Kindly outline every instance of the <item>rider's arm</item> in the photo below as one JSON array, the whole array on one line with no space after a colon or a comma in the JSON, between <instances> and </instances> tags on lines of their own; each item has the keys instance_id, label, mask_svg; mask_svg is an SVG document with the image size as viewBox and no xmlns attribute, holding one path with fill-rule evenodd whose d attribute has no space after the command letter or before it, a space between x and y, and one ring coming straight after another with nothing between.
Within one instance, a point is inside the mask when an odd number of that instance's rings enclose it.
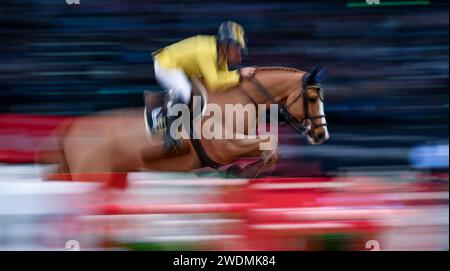
<instances>
[{"instance_id":1,"label":"rider's arm","mask_svg":"<svg viewBox=\"0 0 450 271\"><path fill-rule=\"evenodd\" d=\"M198 60L198 64L201 72L206 84L214 91L222 91L229 88L237 85L240 81L240 76L238 70L228 71L222 71L218 70L214 59L204 58Z\"/></svg>"}]
</instances>

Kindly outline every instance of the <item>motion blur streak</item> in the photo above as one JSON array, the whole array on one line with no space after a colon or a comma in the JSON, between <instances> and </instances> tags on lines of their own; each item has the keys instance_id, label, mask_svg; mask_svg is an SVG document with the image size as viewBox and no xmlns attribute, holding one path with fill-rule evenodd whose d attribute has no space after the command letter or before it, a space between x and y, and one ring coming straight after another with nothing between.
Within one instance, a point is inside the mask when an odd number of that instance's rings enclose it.
<instances>
[{"instance_id":1,"label":"motion blur streak","mask_svg":"<svg viewBox=\"0 0 450 271\"><path fill-rule=\"evenodd\" d=\"M307 0L296 3L285 1L153 1L97 0L81 1L80 5L67 5L64 0L3 0L0 5L0 176L0 250L64 250L68 240L78 241L81 250L99 249L194 250L367 250L375 241L381 250L448 250L448 144L448 1L395 1L397 5L366 6L356 0L342 1ZM104 185L92 182L44 182L42 176L54 166L34 164L35 150L51 137L53 129L67 119L113 109L143 106L142 92L160 90L155 80L150 52L187 37L198 34L215 34L220 23L226 20L238 21L246 29L249 51L243 60L245 66L284 66L307 70L316 65L325 66L326 112L330 139L324 145L310 146L286 127L280 128L280 148L282 159L263 179L225 179L224 168L217 171L205 169L189 173L132 172L127 175L111 175L113 180L121 180L120 189L104 189ZM85 178L93 181L103 173Z\"/></svg>"}]
</instances>

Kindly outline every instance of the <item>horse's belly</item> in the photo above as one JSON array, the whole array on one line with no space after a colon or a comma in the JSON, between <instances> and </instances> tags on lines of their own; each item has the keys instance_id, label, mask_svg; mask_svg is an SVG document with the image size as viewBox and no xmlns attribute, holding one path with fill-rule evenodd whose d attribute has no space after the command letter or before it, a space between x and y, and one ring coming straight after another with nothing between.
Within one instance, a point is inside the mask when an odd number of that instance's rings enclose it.
<instances>
[{"instance_id":1,"label":"horse's belly","mask_svg":"<svg viewBox=\"0 0 450 271\"><path fill-rule=\"evenodd\" d=\"M135 114L129 114L122 116L120 114L99 116L83 117L74 121L64 141L64 148L68 165L71 172L120 172L144 170L179 171L188 171L200 167L200 163L192 147L188 154L176 157L164 158L159 158L149 162L144 162L143 157L143 150L156 153L161 152L162 146L162 140L158 137L151 137L146 131L143 115L137 110Z\"/></svg>"}]
</instances>

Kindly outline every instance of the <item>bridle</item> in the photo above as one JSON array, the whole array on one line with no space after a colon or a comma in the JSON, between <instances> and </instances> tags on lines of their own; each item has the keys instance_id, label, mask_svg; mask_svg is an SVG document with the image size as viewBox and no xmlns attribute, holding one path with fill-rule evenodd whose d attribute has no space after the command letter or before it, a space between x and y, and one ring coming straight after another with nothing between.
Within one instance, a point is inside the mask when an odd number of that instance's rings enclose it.
<instances>
[{"instance_id":1,"label":"bridle","mask_svg":"<svg viewBox=\"0 0 450 271\"><path fill-rule=\"evenodd\" d=\"M299 94L289 105L277 103L270 93L266 89L255 77L252 77L252 82L256 87L262 95L269 99L272 104L278 104L279 108L279 112L284 118L287 123L298 133L304 135L308 132L313 131L317 128L327 126L327 124L325 123L316 124L314 120L327 117L323 115L310 116L308 110L309 112L309 99L306 94L306 89L311 88L316 88L319 92L319 98L323 103L324 99L324 94L323 89L321 85L317 83L306 87L304 83L302 84L302 88ZM301 97L303 98L303 104L304 118L300 121L290 114L287 108Z\"/></svg>"}]
</instances>

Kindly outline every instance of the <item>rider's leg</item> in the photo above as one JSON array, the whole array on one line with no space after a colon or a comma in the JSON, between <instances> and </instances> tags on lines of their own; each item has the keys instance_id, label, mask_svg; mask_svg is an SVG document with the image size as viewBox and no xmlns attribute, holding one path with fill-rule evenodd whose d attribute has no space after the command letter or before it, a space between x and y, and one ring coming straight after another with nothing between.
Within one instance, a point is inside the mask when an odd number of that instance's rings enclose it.
<instances>
[{"instance_id":1,"label":"rider's leg","mask_svg":"<svg viewBox=\"0 0 450 271\"><path fill-rule=\"evenodd\" d=\"M181 142L171 136L170 131L171 124L179 117L175 116L169 115L170 109L173 105L181 103L187 105L189 104L191 97L192 86L184 71L177 69L169 69L162 67L155 60L155 75L156 79L161 86L170 91L163 98L163 104L161 109L162 119L166 121L164 139L164 148L169 154L176 155L180 150L181 146Z\"/></svg>"},{"instance_id":2,"label":"rider's leg","mask_svg":"<svg viewBox=\"0 0 450 271\"><path fill-rule=\"evenodd\" d=\"M158 83L165 89L169 90L173 90L177 99L181 102L185 104L189 104L191 97L192 87L191 83L189 79L183 70L179 69L175 69L165 68L159 65L156 59L154 64L155 72L155 77Z\"/></svg>"}]
</instances>

